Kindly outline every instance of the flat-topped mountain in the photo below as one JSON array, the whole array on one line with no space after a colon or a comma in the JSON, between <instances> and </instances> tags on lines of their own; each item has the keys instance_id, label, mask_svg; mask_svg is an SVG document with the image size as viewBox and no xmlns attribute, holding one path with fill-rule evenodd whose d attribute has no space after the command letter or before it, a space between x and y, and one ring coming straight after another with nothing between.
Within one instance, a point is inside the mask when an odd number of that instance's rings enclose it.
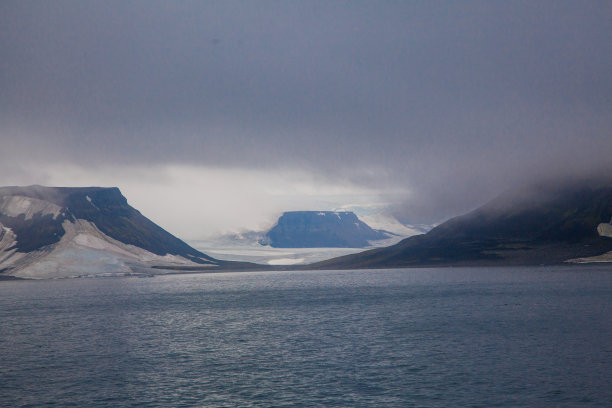
<instances>
[{"instance_id":1,"label":"flat-topped mountain","mask_svg":"<svg viewBox=\"0 0 612 408\"><path fill-rule=\"evenodd\" d=\"M541 185L505 193L487 204L467 214L453 218L434 228L426 234L410 237L393 246L377 249L320 262L310 266L317 268L360 268L449 265L526 265L555 264L578 258L582 261L612 259L610 255L597 258L592 258L612 251L612 227L610 223L612 215L612 184L575 184L562 186Z\"/></svg>"},{"instance_id":2,"label":"flat-topped mountain","mask_svg":"<svg viewBox=\"0 0 612 408\"><path fill-rule=\"evenodd\" d=\"M0 269L6 274L25 277L53 277L83 275L91 273L128 273L151 267L204 266L218 266L219 262L178 239L145 217L129 204L118 188L87 187L81 188L30 186L26 187L0 187Z\"/></svg>"},{"instance_id":3,"label":"flat-topped mountain","mask_svg":"<svg viewBox=\"0 0 612 408\"><path fill-rule=\"evenodd\" d=\"M370 245L370 241L374 241L389 238L391 234L378 230L373 229L363 222L352 212L314 211L293 211L284 213L278 220L277 224L266 233L261 243L280 248L313 248L330 247L362 248Z\"/></svg>"}]
</instances>

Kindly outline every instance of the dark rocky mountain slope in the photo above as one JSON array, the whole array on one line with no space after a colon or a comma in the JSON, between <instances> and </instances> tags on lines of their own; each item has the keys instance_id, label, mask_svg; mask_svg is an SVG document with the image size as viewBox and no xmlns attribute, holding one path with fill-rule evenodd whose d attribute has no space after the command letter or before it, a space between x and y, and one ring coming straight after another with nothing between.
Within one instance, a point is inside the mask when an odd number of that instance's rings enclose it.
<instances>
[{"instance_id":1,"label":"dark rocky mountain slope","mask_svg":"<svg viewBox=\"0 0 612 408\"><path fill-rule=\"evenodd\" d=\"M532 265L561 263L570 259L597 256L612 250L612 239L601 231L611 231L607 226L612 218L612 185L605 183L583 183L579 185L538 185L525 189L508 192L470 213L450 219L426 234L410 237L395 245L321 262L310 266L317 268L362 268L459 265Z\"/></svg>"},{"instance_id":2,"label":"dark rocky mountain slope","mask_svg":"<svg viewBox=\"0 0 612 408\"><path fill-rule=\"evenodd\" d=\"M127 273L155 268L168 269L209 269L233 267L240 269L245 266L229 262L219 261L193 248L152 222L129 204L118 188L86 187L81 188L29 186L25 187L0 187L0 270L7 274L25 277L59 277L89 275L103 273Z\"/></svg>"},{"instance_id":3,"label":"dark rocky mountain slope","mask_svg":"<svg viewBox=\"0 0 612 408\"><path fill-rule=\"evenodd\" d=\"M103 233L127 245L133 245L162 256L168 254L183 256L197 262L209 261L213 259L196 250L163 229L145 217L137 210L130 206L118 188L88 187L83 188L30 186L31 187L0 187L0 205L14 201L16 196L33 199L21 205L24 209L46 204L50 208L49 203L58 207L57 214L42 211L34 213L29 217L24 213L13 213L14 217L0 210L0 223L9 228L17 235L16 249L21 252L28 252L59 241L65 232L62 225L65 220L74 220L79 219L91 222Z\"/></svg>"}]
</instances>

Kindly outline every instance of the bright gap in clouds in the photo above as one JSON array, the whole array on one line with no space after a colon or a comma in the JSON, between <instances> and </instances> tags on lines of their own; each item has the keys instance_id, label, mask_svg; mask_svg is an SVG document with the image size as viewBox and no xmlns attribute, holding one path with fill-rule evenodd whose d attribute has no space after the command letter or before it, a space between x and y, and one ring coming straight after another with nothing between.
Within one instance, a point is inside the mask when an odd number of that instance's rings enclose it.
<instances>
[{"instance_id":1,"label":"bright gap in clouds","mask_svg":"<svg viewBox=\"0 0 612 408\"><path fill-rule=\"evenodd\" d=\"M44 177L27 176L20 184L44 184L50 186L118 186L130 204L144 215L170 232L185 240L197 240L220 234L250 230L262 230L271 227L283 211L300 210L331 210L346 208L370 213L375 209L383 209L401 196L405 197L408 193L403 190L387 190L363 187L347 181L326 179L304 171L291 170L283 171L209 168L200 166L169 165L158 167L128 167L86 168L74 166L56 166L46 169Z\"/></svg>"}]
</instances>

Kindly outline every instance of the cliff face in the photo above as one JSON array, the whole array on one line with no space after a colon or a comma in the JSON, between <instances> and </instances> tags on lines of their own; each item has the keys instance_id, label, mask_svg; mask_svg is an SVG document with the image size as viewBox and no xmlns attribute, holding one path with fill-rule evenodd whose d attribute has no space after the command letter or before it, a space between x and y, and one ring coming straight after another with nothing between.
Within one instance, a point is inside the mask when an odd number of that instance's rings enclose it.
<instances>
[{"instance_id":1,"label":"cliff face","mask_svg":"<svg viewBox=\"0 0 612 408\"><path fill-rule=\"evenodd\" d=\"M285 212L279 219L276 225L268 231L262 243L281 248L305 248L336 247L359 248L369 246L371 241L388 238L389 235L381 231L374 230L357 218L355 214L351 212L307 211L297 211L293 212Z\"/></svg>"}]
</instances>

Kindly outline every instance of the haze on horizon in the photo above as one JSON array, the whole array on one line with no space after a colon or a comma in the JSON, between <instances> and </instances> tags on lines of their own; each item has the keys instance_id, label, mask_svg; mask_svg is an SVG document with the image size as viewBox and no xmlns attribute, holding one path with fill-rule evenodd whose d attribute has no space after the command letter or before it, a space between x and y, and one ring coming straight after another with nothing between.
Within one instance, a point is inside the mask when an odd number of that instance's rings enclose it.
<instances>
[{"instance_id":1,"label":"haze on horizon","mask_svg":"<svg viewBox=\"0 0 612 408\"><path fill-rule=\"evenodd\" d=\"M404 223L431 223L467 211L507 189L540 178L590 177L612 174L612 3L607 1L417 2L314 1L300 2L182 1L43 2L9 0L0 3L0 185L118 185L133 206L174 234L191 240L213 232L265 226L284 210L322 210L338 208L389 209Z\"/></svg>"}]
</instances>

